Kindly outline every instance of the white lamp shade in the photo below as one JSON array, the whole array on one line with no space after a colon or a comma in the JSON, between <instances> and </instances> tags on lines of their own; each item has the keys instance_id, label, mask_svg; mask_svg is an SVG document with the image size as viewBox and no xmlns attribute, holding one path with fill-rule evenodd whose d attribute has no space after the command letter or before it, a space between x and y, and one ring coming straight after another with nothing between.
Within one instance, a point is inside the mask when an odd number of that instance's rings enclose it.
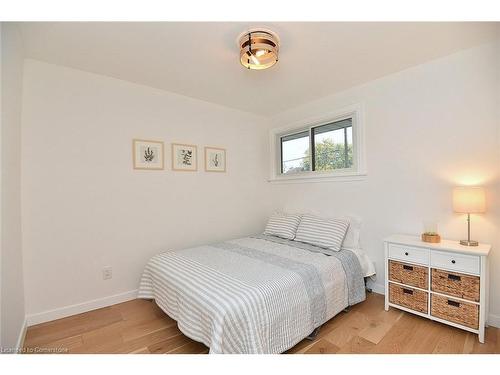
<instances>
[{"instance_id":1,"label":"white lamp shade","mask_svg":"<svg viewBox=\"0 0 500 375\"><path fill-rule=\"evenodd\" d=\"M484 213L486 210L485 197L485 193L484 188L480 187L473 187L465 186L463 187L455 187L453 191L453 208L455 212L460 213Z\"/></svg>"}]
</instances>

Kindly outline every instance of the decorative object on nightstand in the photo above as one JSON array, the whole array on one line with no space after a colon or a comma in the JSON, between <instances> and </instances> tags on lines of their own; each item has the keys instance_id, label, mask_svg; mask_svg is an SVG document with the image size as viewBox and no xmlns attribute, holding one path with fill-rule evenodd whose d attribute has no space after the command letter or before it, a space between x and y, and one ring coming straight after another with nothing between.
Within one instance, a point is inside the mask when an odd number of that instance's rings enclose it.
<instances>
[{"instance_id":1,"label":"decorative object on nightstand","mask_svg":"<svg viewBox=\"0 0 500 375\"><path fill-rule=\"evenodd\" d=\"M485 193L484 188L481 187L465 186L455 187L453 191L453 207L455 212L467 214L468 232L468 236L467 240L461 240L459 244L466 246L478 246L478 242L470 239L470 213L484 213L486 209L485 200Z\"/></svg>"},{"instance_id":2,"label":"decorative object on nightstand","mask_svg":"<svg viewBox=\"0 0 500 375\"><path fill-rule=\"evenodd\" d=\"M437 222L433 221L424 221L424 233L422 233L421 237L422 241L432 243L438 243L441 241L441 237L438 233L437 226Z\"/></svg>"},{"instance_id":3,"label":"decorative object on nightstand","mask_svg":"<svg viewBox=\"0 0 500 375\"><path fill-rule=\"evenodd\" d=\"M432 232L424 232L421 236L421 238L423 242L434 243L440 243L441 239L440 235L438 233Z\"/></svg>"},{"instance_id":4,"label":"decorative object on nightstand","mask_svg":"<svg viewBox=\"0 0 500 375\"><path fill-rule=\"evenodd\" d=\"M491 246L487 244L479 244L474 247L461 245L456 241L444 240L440 243L429 243L421 241L417 236L394 235L385 239L385 310L394 307L424 317L478 334L480 343L484 343L484 337L486 321L488 310L488 256Z\"/></svg>"}]
</instances>

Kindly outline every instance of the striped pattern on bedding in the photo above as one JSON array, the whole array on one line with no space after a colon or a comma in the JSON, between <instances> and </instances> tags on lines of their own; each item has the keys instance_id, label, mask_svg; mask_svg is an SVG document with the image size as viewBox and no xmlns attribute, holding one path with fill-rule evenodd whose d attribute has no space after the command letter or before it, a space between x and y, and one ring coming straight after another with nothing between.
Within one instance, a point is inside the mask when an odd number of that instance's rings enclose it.
<instances>
[{"instance_id":1,"label":"striped pattern on bedding","mask_svg":"<svg viewBox=\"0 0 500 375\"><path fill-rule=\"evenodd\" d=\"M166 252L153 257L147 265L142 276L138 294L138 298L154 298L159 307L177 321L179 329L187 336L210 347L210 353L282 353L311 333L313 329L338 313L348 305L346 277L341 261L324 255L261 239L244 238L222 243Z\"/></svg>"},{"instance_id":2,"label":"striped pattern on bedding","mask_svg":"<svg viewBox=\"0 0 500 375\"><path fill-rule=\"evenodd\" d=\"M326 255L335 257L340 260L345 271L348 290L348 295L349 305L353 305L365 300L366 299L364 277L364 271L361 265L361 261L358 255L353 251L343 247L340 251L336 252L306 243L290 240L282 239L275 236L258 235L252 238L258 238L277 243L285 244L312 252L318 252Z\"/></svg>"},{"instance_id":3,"label":"striped pattern on bedding","mask_svg":"<svg viewBox=\"0 0 500 375\"><path fill-rule=\"evenodd\" d=\"M296 232L295 241L298 241L307 243L334 251L340 251L345 236L349 225L349 221L342 219L324 219L315 217L311 215L304 215L301 220Z\"/></svg>"},{"instance_id":4,"label":"striped pattern on bedding","mask_svg":"<svg viewBox=\"0 0 500 375\"><path fill-rule=\"evenodd\" d=\"M301 219L301 215L297 215L281 213L276 213L270 217L265 229L264 234L268 235L272 235L287 239L294 239Z\"/></svg>"},{"instance_id":5,"label":"striped pattern on bedding","mask_svg":"<svg viewBox=\"0 0 500 375\"><path fill-rule=\"evenodd\" d=\"M261 327L256 325L256 321L264 321L268 319L266 309L256 308L265 304L262 293L258 290L251 290L243 283L236 279L227 276L175 252L167 252L152 259L145 269L141 281L139 298L155 298L158 305L178 321L179 329L188 336L209 346L212 352L219 353L229 352L234 353L250 351L250 347L245 347L245 343L255 343L260 344L261 340L257 337L261 332ZM169 275L168 279L163 279L159 276L167 271ZM254 350L261 354L263 349L259 344ZM243 325L249 328L242 330ZM250 318L242 321L246 317ZM182 299L180 294L182 290Z\"/></svg>"}]
</instances>

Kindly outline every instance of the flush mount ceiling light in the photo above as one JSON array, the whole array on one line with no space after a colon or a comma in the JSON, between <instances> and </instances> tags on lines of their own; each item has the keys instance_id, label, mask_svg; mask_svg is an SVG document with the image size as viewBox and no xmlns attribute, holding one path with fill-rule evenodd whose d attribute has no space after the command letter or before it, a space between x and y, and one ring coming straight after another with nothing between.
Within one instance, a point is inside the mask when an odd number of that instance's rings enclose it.
<instances>
[{"instance_id":1,"label":"flush mount ceiling light","mask_svg":"<svg viewBox=\"0 0 500 375\"><path fill-rule=\"evenodd\" d=\"M276 64L278 61L279 43L279 38L274 32L263 29L252 29L241 34L238 38L238 43L240 50L240 62L245 68L255 70L261 70L269 68Z\"/></svg>"}]
</instances>

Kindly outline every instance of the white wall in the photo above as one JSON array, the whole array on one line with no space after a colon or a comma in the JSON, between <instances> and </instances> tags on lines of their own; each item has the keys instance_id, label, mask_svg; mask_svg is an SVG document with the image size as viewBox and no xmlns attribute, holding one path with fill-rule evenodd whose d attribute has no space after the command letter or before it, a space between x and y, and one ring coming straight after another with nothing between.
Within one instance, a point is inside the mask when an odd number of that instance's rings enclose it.
<instances>
[{"instance_id":1,"label":"white wall","mask_svg":"<svg viewBox=\"0 0 500 375\"><path fill-rule=\"evenodd\" d=\"M26 59L25 68L22 141L23 215L24 255L27 314L31 315L136 289L144 266L151 256L163 250L191 246L256 233L262 230L268 213L269 189L267 182L267 123L260 117L162 91L106 77ZM132 138L154 139L166 141L167 169L163 171L141 171L132 169ZM198 144L199 172L175 172L170 170L170 142ZM227 148L227 173L207 173L203 171L203 148L206 144ZM113 266L113 279L104 281L101 274L104 266Z\"/></svg>"},{"instance_id":2,"label":"white wall","mask_svg":"<svg viewBox=\"0 0 500 375\"><path fill-rule=\"evenodd\" d=\"M272 118L272 126L278 127L323 115L345 105L360 103L364 105L367 165L368 177L361 181L320 183L272 184L272 195L275 208L293 211L311 211L325 215L354 214L363 218L362 244L376 264L378 277L376 282L380 289L383 282L383 237L395 233L420 234L423 229L423 220L429 219L439 221L439 232L446 238L459 239L467 235L465 217L452 212L451 191L456 184L478 184L488 187L489 213L473 217L472 228L473 237L483 242L489 242L495 246L491 255L491 313L496 314L500 324L500 275L496 270L500 269L500 249L498 203L500 166L498 157L499 147L498 77L500 65L497 42L458 53L369 83L288 111Z\"/></svg>"},{"instance_id":3,"label":"white wall","mask_svg":"<svg viewBox=\"0 0 500 375\"><path fill-rule=\"evenodd\" d=\"M315 212L326 215L354 214L363 218L362 244L377 265L379 287L383 279L383 258L382 239L392 233L420 233L424 219L437 219L442 236L457 239L464 237L466 229L464 217L451 212L451 187L468 182L488 187L489 213L473 217L473 236L478 239L495 245L492 255L491 310L500 320L500 276L495 271L500 265L500 234L500 170L499 77L500 47L498 43L467 50L369 83L288 111L271 119L272 126L281 126L323 115L347 104L360 103L364 105L368 177L362 181L288 184L267 184L268 148L267 120L253 115L118 80L30 60L25 62L22 141L22 168L23 236L27 313L32 316L47 311L136 289L143 266L150 256L164 249L183 247L250 234L262 230L267 215L274 209ZM228 151L228 174L174 172L170 170L170 141L227 147ZM167 148L167 171L133 171L131 165L131 140L136 137L165 140ZM113 280L102 281L102 266L113 266ZM200 147L200 166L203 160Z\"/></svg>"},{"instance_id":4,"label":"white wall","mask_svg":"<svg viewBox=\"0 0 500 375\"><path fill-rule=\"evenodd\" d=\"M21 170L21 124L23 57L23 50L21 37L16 25L3 23L1 27L1 159L1 293L1 335L0 346L7 348L15 347L23 330L25 313L22 259L21 210Z\"/></svg>"}]
</instances>

